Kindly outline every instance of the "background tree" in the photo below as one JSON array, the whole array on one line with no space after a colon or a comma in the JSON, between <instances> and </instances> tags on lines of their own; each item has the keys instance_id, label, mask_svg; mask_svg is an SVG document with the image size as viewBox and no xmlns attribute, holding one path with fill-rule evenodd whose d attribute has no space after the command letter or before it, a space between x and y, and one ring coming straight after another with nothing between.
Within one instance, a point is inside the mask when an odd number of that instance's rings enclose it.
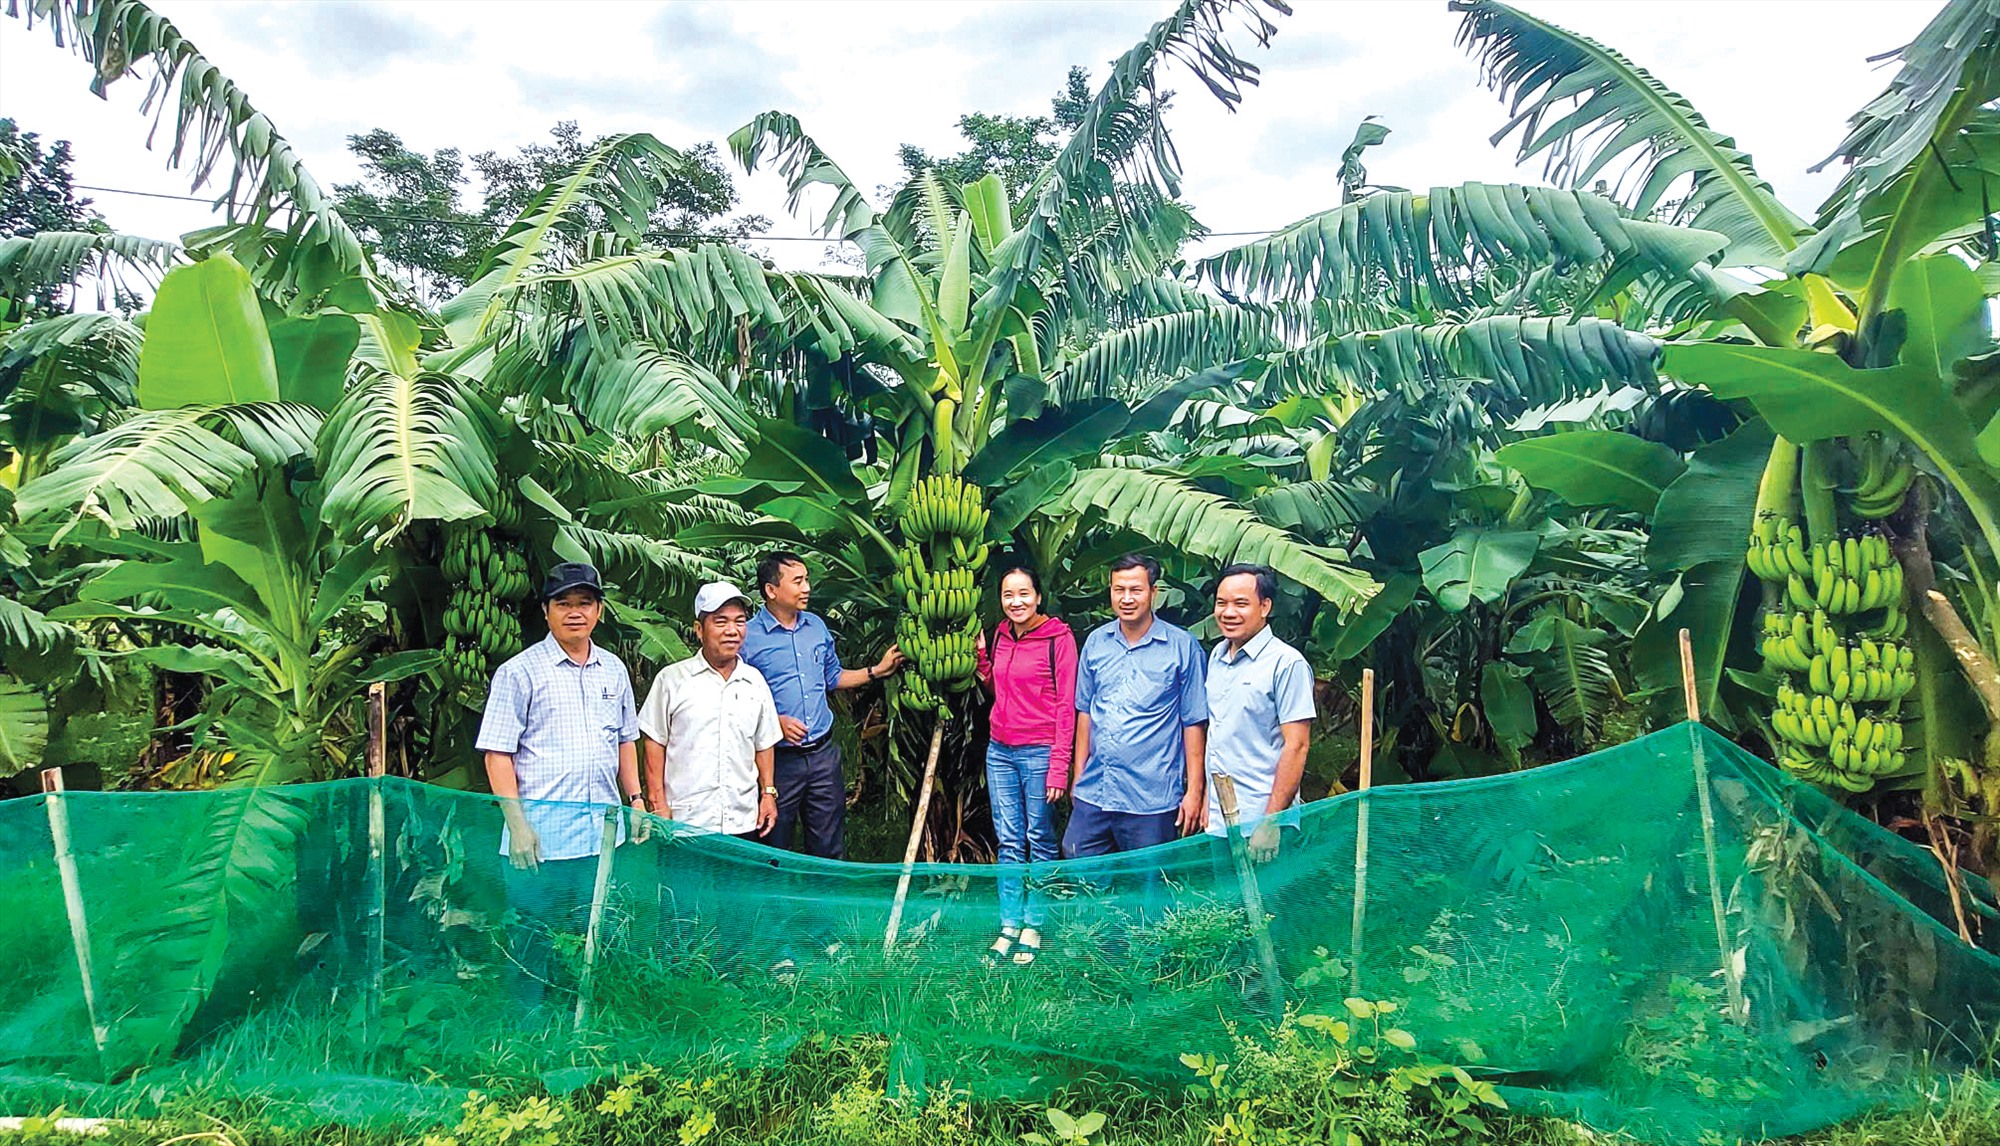
<instances>
[{"instance_id":1,"label":"background tree","mask_svg":"<svg viewBox=\"0 0 2000 1146\"><path fill-rule=\"evenodd\" d=\"M939 176L956 185L970 184L988 173L1000 175L1009 196L1018 195L1056 155L1062 143L1084 120L1094 94L1087 68L1074 64L1070 69L1063 89L1052 98L1049 116L1015 116L974 112L960 116L957 127L969 146L955 155L933 156L913 144L904 144L897 150L907 182L927 170L935 170ZM1147 116L1155 115L1164 105L1166 97L1145 102Z\"/></svg>"},{"instance_id":2,"label":"background tree","mask_svg":"<svg viewBox=\"0 0 2000 1146\"><path fill-rule=\"evenodd\" d=\"M13 118L0 118L0 152L8 153L9 159L0 169L0 236L26 236L43 231L106 230L100 215L91 208L93 200L76 195L71 167L74 158L68 141L57 140L45 149L37 132L22 132Z\"/></svg>"},{"instance_id":3,"label":"background tree","mask_svg":"<svg viewBox=\"0 0 2000 1146\"><path fill-rule=\"evenodd\" d=\"M93 200L76 195L71 168L73 156L69 142L58 140L45 149L37 133L21 131L13 118L0 118L0 239L52 232L105 234L109 229L91 206ZM13 286L14 301L24 313L38 313L60 308L60 291L68 276L50 273L40 282L20 282ZM21 317L0 309L0 320Z\"/></svg>"},{"instance_id":4,"label":"background tree","mask_svg":"<svg viewBox=\"0 0 2000 1146\"><path fill-rule=\"evenodd\" d=\"M606 142L605 136L587 141L575 121L561 121L549 130L550 142L528 144L508 154L492 149L467 156L458 148L441 148L430 154L410 149L398 135L381 128L348 137L349 151L362 161L362 180L334 187L339 211L426 303L436 306L465 287L479 272L481 257L547 186L563 178ZM665 172L643 236L659 245L739 240L767 231L770 222L755 214L724 218L738 202L734 183L712 144L699 144L681 153L686 161ZM578 225L589 227L603 223L585 216Z\"/></svg>"}]
</instances>

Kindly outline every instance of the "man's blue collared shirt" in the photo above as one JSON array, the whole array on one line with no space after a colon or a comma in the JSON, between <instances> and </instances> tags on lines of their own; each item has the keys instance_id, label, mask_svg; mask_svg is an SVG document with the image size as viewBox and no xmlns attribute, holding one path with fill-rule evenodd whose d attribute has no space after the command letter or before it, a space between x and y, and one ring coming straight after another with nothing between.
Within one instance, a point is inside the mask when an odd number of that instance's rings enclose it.
<instances>
[{"instance_id":1,"label":"man's blue collared shirt","mask_svg":"<svg viewBox=\"0 0 2000 1146\"><path fill-rule=\"evenodd\" d=\"M1128 644L1116 620L1099 627L1087 637L1079 656L1075 707L1090 718L1089 754L1074 796L1099 808L1120 813L1155 814L1177 808L1186 792L1184 729L1208 720L1202 650L1188 631L1156 617L1137 644Z\"/></svg>"},{"instance_id":2,"label":"man's blue collared shirt","mask_svg":"<svg viewBox=\"0 0 2000 1146\"><path fill-rule=\"evenodd\" d=\"M604 805L619 806L618 765L620 746L640 738L630 676L620 659L592 643L587 661L578 665L551 635L503 663L494 675L476 742L479 751L512 754L525 816L538 837L543 861L597 856L601 848ZM501 854L508 853L508 840L503 829Z\"/></svg>"},{"instance_id":3,"label":"man's blue collared shirt","mask_svg":"<svg viewBox=\"0 0 2000 1146\"><path fill-rule=\"evenodd\" d=\"M1226 773L1235 781L1240 825L1251 825L1264 816L1274 787L1283 745L1282 724L1314 719L1313 673L1304 656L1265 627L1232 657L1226 638L1215 645L1207 662L1206 695L1210 717L1206 753L1206 772L1210 779L1208 833L1220 836L1227 832L1213 777Z\"/></svg>"},{"instance_id":4,"label":"man's blue collared shirt","mask_svg":"<svg viewBox=\"0 0 2000 1146\"><path fill-rule=\"evenodd\" d=\"M778 714L800 720L805 725L807 741L816 740L831 731L834 721L827 694L837 688L841 669L833 636L823 620L812 612L801 612L795 625L787 629L765 608L749 620L739 656L763 676L771 691Z\"/></svg>"}]
</instances>

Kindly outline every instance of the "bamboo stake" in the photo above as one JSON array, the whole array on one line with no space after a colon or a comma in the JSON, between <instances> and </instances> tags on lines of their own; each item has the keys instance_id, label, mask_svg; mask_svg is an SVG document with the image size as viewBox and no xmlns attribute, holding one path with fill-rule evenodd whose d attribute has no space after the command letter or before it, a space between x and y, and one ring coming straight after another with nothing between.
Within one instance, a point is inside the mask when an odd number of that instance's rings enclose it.
<instances>
[{"instance_id":1,"label":"bamboo stake","mask_svg":"<svg viewBox=\"0 0 2000 1146\"><path fill-rule=\"evenodd\" d=\"M1212 776L1225 824L1227 842L1238 881L1252 937L1256 947L1269 1003L1274 1020L1282 1019L1284 1007L1283 981L1278 966L1261 895L1261 890L1248 851L1248 845L1239 828L1239 811L1236 789L1232 776L1218 771Z\"/></svg>"},{"instance_id":2,"label":"bamboo stake","mask_svg":"<svg viewBox=\"0 0 2000 1146\"><path fill-rule=\"evenodd\" d=\"M383 992L384 956L384 929L386 909L386 817L382 780L386 773L386 685L380 681L368 686L366 709L367 717L366 766L369 779L367 821L369 851L366 881L366 915L364 921L364 941L368 972L364 1013L364 1046L371 1047L378 1031Z\"/></svg>"},{"instance_id":3,"label":"bamboo stake","mask_svg":"<svg viewBox=\"0 0 2000 1146\"><path fill-rule=\"evenodd\" d=\"M86 1010L101 1067L108 1040L108 1029L100 1017L88 922L70 835L63 777L59 766L43 769L40 777L68 922Z\"/></svg>"},{"instance_id":4,"label":"bamboo stake","mask_svg":"<svg viewBox=\"0 0 2000 1146\"><path fill-rule=\"evenodd\" d=\"M1363 669L1358 777L1358 791L1362 794L1357 806L1357 832L1354 867L1355 887L1352 911L1350 953L1350 994L1358 997L1360 993L1360 963L1362 955L1368 875L1369 827L1369 799L1367 794L1372 785L1372 761L1374 730L1374 671Z\"/></svg>"},{"instance_id":5,"label":"bamboo stake","mask_svg":"<svg viewBox=\"0 0 2000 1146\"><path fill-rule=\"evenodd\" d=\"M606 813L585 939L584 962L581 973L573 1027L581 1029L588 1022L594 968L600 945L600 934L605 904L611 879L621 808L608 808Z\"/></svg>"},{"instance_id":6,"label":"bamboo stake","mask_svg":"<svg viewBox=\"0 0 2000 1146\"><path fill-rule=\"evenodd\" d=\"M1712 798L1703 742L1697 730L1691 737L1692 756L1700 807L1710 902L1721 966L1729 994L1731 1019L1741 1024L1748 1018L1741 980L1732 957L1719 875ZM1690 632L1684 627L1678 635L1686 717L1692 725L1701 721Z\"/></svg>"},{"instance_id":7,"label":"bamboo stake","mask_svg":"<svg viewBox=\"0 0 2000 1146\"><path fill-rule=\"evenodd\" d=\"M945 718L940 714L935 726L921 783L918 801L884 940L885 953L895 944L901 921L933 789L936 766L940 755L945 722Z\"/></svg>"}]
</instances>

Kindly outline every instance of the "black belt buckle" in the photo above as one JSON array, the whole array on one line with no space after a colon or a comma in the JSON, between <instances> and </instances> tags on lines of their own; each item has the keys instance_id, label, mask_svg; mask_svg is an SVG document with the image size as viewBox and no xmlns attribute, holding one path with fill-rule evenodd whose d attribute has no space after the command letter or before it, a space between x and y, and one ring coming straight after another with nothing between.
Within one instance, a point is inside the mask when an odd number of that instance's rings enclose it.
<instances>
[{"instance_id":1,"label":"black belt buckle","mask_svg":"<svg viewBox=\"0 0 2000 1146\"><path fill-rule=\"evenodd\" d=\"M781 742L779 747L792 751L802 753L813 751L829 742L833 733L829 731L818 738L797 744L786 744Z\"/></svg>"}]
</instances>

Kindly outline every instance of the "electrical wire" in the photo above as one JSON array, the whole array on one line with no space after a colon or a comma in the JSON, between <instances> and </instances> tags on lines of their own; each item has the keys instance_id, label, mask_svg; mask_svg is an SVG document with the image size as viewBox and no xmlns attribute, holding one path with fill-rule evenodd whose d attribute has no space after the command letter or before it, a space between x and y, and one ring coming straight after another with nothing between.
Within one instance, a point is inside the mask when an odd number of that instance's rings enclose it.
<instances>
[{"instance_id":1,"label":"electrical wire","mask_svg":"<svg viewBox=\"0 0 2000 1146\"><path fill-rule=\"evenodd\" d=\"M407 223L419 223L493 231L504 230L505 225L474 220L347 210L339 211L345 217ZM825 246L838 245L845 240L821 236L747 234L737 237L702 231L670 230L650 233L667 237L715 240L725 238L742 242L808 242ZM82 184L71 184L74 190L197 203L216 207L227 201L205 197ZM1278 233L1282 228L1205 232L1202 238L1261 237Z\"/></svg>"}]
</instances>

